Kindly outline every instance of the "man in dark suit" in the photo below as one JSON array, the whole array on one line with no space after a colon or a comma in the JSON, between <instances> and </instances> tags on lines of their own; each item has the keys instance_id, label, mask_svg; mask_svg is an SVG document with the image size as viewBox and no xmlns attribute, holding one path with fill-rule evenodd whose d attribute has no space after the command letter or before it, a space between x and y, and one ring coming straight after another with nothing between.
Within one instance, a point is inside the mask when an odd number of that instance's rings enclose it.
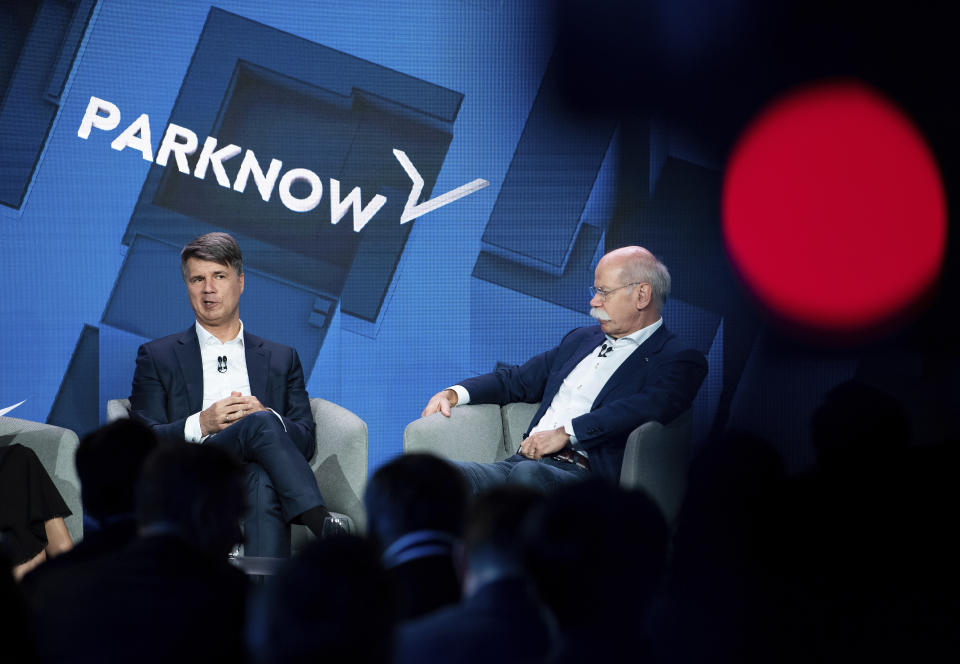
<instances>
[{"instance_id":1,"label":"man in dark suit","mask_svg":"<svg viewBox=\"0 0 960 664\"><path fill-rule=\"evenodd\" d=\"M458 463L477 494L503 481L550 489L567 482L587 477L592 472L612 480L618 479L626 441L632 430L647 421L670 422L689 408L707 372L706 360L700 352L687 347L663 326L661 311L670 289L670 276L665 266L643 247L623 247L606 254L597 265L590 303L592 316L600 322L598 326L579 328L568 333L558 346L522 364L466 380L433 396L421 416L439 412L448 417L452 406L469 403L541 402L517 454L507 460L490 464Z\"/></svg>"},{"instance_id":2,"label":"man in dark suit","mask_svg":"<svg viewBox=\"0 0 960 664\"><path fill-rule=\"evenodd\" d=\"M315 450L314 425L299 358L295 350L246 333L239 317L239 299L245 286L240 248L231 236L224 233L210 233L194 239L181 252L181 269L197 322L190 329L140 346L131 397L132 415L152 427L159 434L219 447L246 463L248 510L244 520L246 556L290 556L290 522L303 523L317 536L340 529L329 515L308 462Z\"/></svg>"}]
</instances>

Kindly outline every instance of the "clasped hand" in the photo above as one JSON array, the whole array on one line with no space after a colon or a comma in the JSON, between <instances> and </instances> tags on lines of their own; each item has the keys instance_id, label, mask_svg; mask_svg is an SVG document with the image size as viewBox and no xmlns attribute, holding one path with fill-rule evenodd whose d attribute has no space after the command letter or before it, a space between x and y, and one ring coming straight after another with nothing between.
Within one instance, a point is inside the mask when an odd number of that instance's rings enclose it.
<instances>
[{"instance_id":1,"label":"clasped hand","mask_svg":"<svg viewBox=\"0 0 960 664\"><path fill-rule=\"evenodd\" d=\"M255 396L242 396L240 392L234 391L230 396L217 401L200 413L200 422L201 432L204 436L216 433L226 428L235 422L252 413L268 409L263 406Z\"/></svg>"},{"instance_id":2,"label":"clasped hand","mask_svg":"<svg viewBox=\"0 0 960 664\"><path fill-rule=\"evenodd\" d=\"M542 457L561 450L569 443L570 437L562 426L556 429L536 432L531 434L522 442L518 453L528 458L538 460Z\"/></svg>"}]
</instances>

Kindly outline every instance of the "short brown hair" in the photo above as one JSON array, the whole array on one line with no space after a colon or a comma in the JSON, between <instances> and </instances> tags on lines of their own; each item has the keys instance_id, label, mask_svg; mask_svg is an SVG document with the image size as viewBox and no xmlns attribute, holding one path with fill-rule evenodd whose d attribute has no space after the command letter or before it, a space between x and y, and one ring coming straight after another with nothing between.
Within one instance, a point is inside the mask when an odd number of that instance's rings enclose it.
<instances>
[{"instance_id":1,"label":"short brown hair","mask_svg":"<svg viewBox=\"0 0 960 664\"><path fill-rule=\"evenodd\" d=\"M243 275L242 254L239 246L231 235L221 232L214 232L196 237L181 250L181 269L185 281L187 277L186 263L191 258L213 262L223 265L228 265L234 269L238 276Z\"/></svg>"}]
</instances>

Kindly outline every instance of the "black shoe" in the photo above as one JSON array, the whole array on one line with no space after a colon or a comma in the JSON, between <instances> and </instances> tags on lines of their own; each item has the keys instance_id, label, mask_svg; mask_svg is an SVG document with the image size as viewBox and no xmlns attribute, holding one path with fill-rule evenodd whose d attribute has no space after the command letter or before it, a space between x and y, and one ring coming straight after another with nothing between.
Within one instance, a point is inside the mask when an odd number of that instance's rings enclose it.
<instances>
[{"instance_id":1,"label":"black shoe","mask_svg":"<svg viewBox=\"0 0 960 664\"><path fill-rule=\"evenodd\" d=\"M321 532L321 538L324 539L348 535L349 533L343 522L336 516L330 515L325 518L323 524Z\"/></svg>"}]
</instances>

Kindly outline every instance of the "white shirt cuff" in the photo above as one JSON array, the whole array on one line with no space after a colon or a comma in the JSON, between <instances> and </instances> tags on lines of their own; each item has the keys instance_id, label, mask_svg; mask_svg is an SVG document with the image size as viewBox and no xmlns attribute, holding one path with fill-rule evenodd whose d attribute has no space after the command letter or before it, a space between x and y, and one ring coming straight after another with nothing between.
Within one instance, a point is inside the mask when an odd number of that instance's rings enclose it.
<instances>
[{"instance_id":1,"label":"white shirt cuff","mask_svg":"<svg viewBox=\"0 0 960 664\"><path fill-rule=\"evenodd\" d=\"M200 413L198 412L188 417L185 422L184 431L184 439L188 442L197 443L202 442L203 438L200 422Z\"/></svg>"},{"instance_id":2,"label":"white shirt cuff","mask_svg":"<svg viewBox=\"0 0 960 664\"><path fill-rule=\"evenodd\" d=\"M271 408L266 409L271 412L277 417L284 429L284 431L287 431L286 426L281 415Z\"/></svg>"},{"instance_id":3,"label":"white shirt cuff","mask_svg":"<svg viewBox=\"0 0 960 664\"><path fill-rule=\"evenodd\" d=\"M572 423L572 419L568 419L564 424L563 428L570 438L569 443L570 441L571 446L575 446L578 441L573 428Z\"/></svg>"},{"instance_id":4,"label":"white shirt cuff","mask_svg":"<svg viewBox=\"0 0 960 664\"><path fill-rule=\"evenodd\" d=\"M470 403L470 397L469 393L463 386L459 385L454 385L446 389L451 389L457 394L458 400L457 405L466 405Z\"/></svg>"}]
</instances>

